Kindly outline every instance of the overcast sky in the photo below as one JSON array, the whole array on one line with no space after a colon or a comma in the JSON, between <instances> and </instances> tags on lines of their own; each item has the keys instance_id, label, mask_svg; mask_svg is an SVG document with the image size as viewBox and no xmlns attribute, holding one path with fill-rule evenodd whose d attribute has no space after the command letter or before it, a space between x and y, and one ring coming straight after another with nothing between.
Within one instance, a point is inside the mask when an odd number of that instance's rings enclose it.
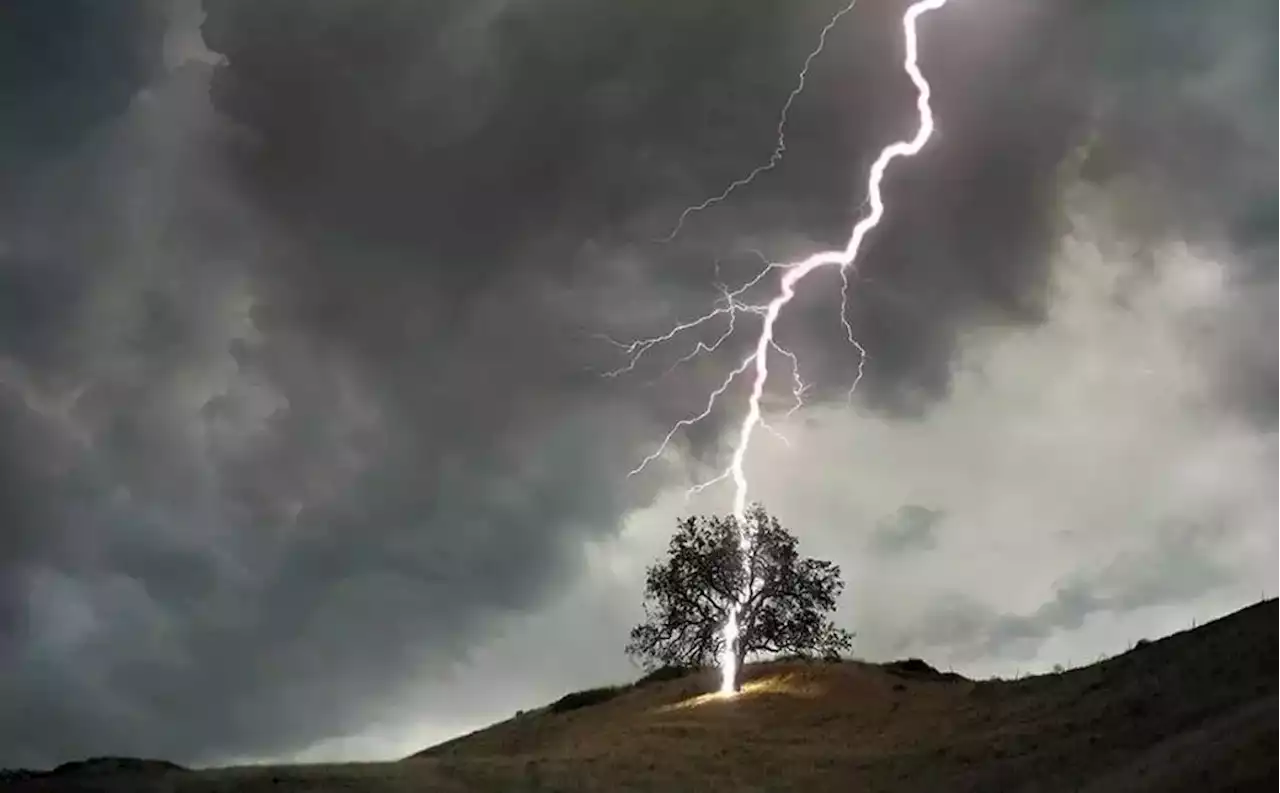
<instances>
[{"instance_id":1,"label":"overcast sky","mask_svg":"<svg viewBox=\"0 0 1280 793\"><path fill-rule=\"evenodd\" d=\"M863 0L834 27L790 113L785 159L727 202L690 217L675 242L658 243L682 212L770 158L778 113L823 25L847 1L354 0L17 1L0 13L0 694L0 766L46 766L92 754L150 755L187 763L396 757L576 689L635 676L621 648L639 614L642 578L682 514L729 511L728 489L683 495L724 463L745 396L741 390L641 476L626 476L676 421L695 412L750 341L749 319L718 355L662 373L717 327L656 353L626 377L601 377L627 360L602 339L653 335L708 308L718 280L745 279L761 264L842 243L863 201L866 169L882 145L914 132L914 91L901 69L900 1ZM858 362L839 325L839 280L827 272L806 283L779 329L811 385L807 408L783 420L791 383L780 376L768 395L783 441L760 434L749 459L753 495L799 535L804 551L840 563L848 585L836 622L857 632L856 653L871 660L914 655L976 677L1079 664L1277 594L1276 5L1266 0L955 0L921 22L922 67L934 85L938 132L921 157L895 163L886 184L887 218L865 246L848 316L870 359L853 401L844 399Z\"/></svg>"}]
</instances>

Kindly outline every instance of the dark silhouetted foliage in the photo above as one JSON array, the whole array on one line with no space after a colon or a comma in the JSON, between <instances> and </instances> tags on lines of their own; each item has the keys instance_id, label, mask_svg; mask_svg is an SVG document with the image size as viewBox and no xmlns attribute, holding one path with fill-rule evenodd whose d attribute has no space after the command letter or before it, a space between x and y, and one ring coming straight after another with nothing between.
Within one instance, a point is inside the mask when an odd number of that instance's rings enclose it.
<instances>
[{"instance_id":1,"label":"dark silhouetted foliage","mask_svg":"<svg viewBox=\"0 0 1280 793\"><path fill-rule=\"evenodd\" d=\"M966 678L954 672L942 672L921 659L917 658L910 658L884 664L883 668L892 675L903 678L923 680L950 681L960 681Z\"/></svg>"},{"instance_id":2,"label":"dark silhouetted foliage","mask_svg":"<svg viewBox=\"0 0 1280 793\"><path fill-rule=\"evenodd\" d=\"M665 665L653 669L634 683L638 687L654 683L668 681L682 678L699 670L698 667L675 665Z\"/></svg>"},{"instance_id":3,"label":"dark silhouetted foliage","mask_svg":"<svg viewBox=\"0 0 1280 793\"><path fill-rule=\"evenodd\" d=\"M839 663L846 659L838 652L817 653L799 652L794 652L776 657L775 661L798 663Z\"/></svg>"},{"instance_id":4,"label":"dark silhouetted foliage","mask_svg":"<svg viewBox=\"0 0 1280 793\"><path fill-rule=\"evenodd\" d=\"M570 693L552 703L548 709L553 713L562 713L602 703L615 698L626 691L628 687L607 686Z\"/></svg>"},{"instance_id":5,"label":"dark silhouetted foliage","mask_svg":"<svg viewBox=\"0 0 1280 793\"><path fill-rule=\"evenodd\" d=\"M645 593L646 620L631 631L627 652L652 670L662 666L697 667L715 664L722 648L721 630L734 606L738 607L740 632L735 652L739 663L756 653L790 653L837 659L852 646L853 633L835 627L829 617L844 586L837 564L801 557L797 550L798 539L757 505L747 514L744 529L749 540L745 552L739 542L739 522L732 516L692 516L680 521L668 548L666 560L648 568Z\"/></svg>"}]
</instances>

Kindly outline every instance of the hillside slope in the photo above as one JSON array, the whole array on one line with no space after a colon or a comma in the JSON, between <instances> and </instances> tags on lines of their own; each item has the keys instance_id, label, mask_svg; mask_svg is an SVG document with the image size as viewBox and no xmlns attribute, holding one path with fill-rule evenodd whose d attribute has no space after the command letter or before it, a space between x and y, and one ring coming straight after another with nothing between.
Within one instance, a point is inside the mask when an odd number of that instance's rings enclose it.
<instances>
[{"instance_id":1,"label":"hillside slope","mask_svg":"<svg viewBox=\"0 0 1280 793\"><path fill-rule=\"evenodd\" d=\"M835 664L780 663L749 666L744 692L734 699L700 695L716 682L707 673L629 688L608 700L560 713L544 708L432 748L397 763L233 769L175 773L118 787L79 787L73 779L16 782L14 790L317 791L701 791L1089 791L1274 791L1277 787L1277 668L1277 603L1272 599L1195 629L1146 644L1101 663L1059 674L1002 682L977 682L918 671L851 662Z\"/></svg>"},{"instance_id":2,"label":"hillside slope","mask_svg":"<svg viewBox=\"0 0 1280 793\"><path fill-rule=\"evenodd\" d=\"M769 664L750 667L744 693L734 700L695 696L715 682L698 676L635 689L607 702L562 714L535 713L419 753L416 762L435 762L457 778L500 790L500 780L527 774L552 788L574 789L584 779L587 789L688 790L978 790L1197 791L1277 789L1277 607L1274 599L1091 666L1059 674L1006 682L973 682L901 676L869 664Z\"/></svg>"}]
</instances>

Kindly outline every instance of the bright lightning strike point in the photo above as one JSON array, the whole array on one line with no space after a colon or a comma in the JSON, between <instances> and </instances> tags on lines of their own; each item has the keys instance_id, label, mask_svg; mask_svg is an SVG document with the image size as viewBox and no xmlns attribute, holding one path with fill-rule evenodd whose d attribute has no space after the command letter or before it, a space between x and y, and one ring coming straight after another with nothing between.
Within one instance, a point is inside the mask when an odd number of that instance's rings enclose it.
<instances>
[{"instance_id":1,"label":"bright lightning strike point","mask_svg":"<svg viewBox=\"0 0 1280 793\"><path fill-rule=\"evenodd\" d=\"M931 87L919 69L917 23L922 14L942 8L949 0L919 0L908 7L902 21L905 40L904 69L917 90L918 127L914 137L885 146L871 165L867 183L867 203L871 210L854 225L845 248L821 251L801 260L785 264L769 263L755 278L736 290L722 289L723 304L697 320L680 324L661 336L626 344L616 343L631 355L628 365L611 375L632 370L645 352L719 316L729 316L729 329L710 347L701 343L684 360L714 349L736 329L732 322L740 311L762 316L761 328L751 351L710 394L703 412L677 422L655 451L630 473L639 473L665 450L678 432L709 417L719 399L737 378L753 370L747 413L739 427L729 466L713 479L693 487L691 494L723 481L732 481L734 487L733 514L739 527L739 543L745 563L753 537L746 524L748 484L744 463L756 427L770 429L763 416L761 404L769 374L770 352L776 352L791 360L796 403L790 413L802 407L805 385L800 378L798 358L775 341L776 321L794 296L801 280L823 267L838 267L842 277L841 320L847 339L860 353L858 371L849 393L851 397L862 377L867 352L856 340L847 315L849 276L867 234L879 224L885 212L881 183L890 162L918 154L933 134L934 122L930 101ZM823 30L818 47L805 62L798 85L784 105L779 128L778 146L768 162L729 186L722 194L685 210L669 239L676 237L688 215L724 200L731 192L777 164L785 147L783 129L791 104L802 89L809 64L825 45L825 37L837 21L857 4L855 0L837 12ZM721 694L732 694L736 691L737 671L736 642L740 633L738 604L732 604L722 633ZM764 305L744 303L739 297L775 269L782 270L777 293Z\"/></svg>"}]
</instances>

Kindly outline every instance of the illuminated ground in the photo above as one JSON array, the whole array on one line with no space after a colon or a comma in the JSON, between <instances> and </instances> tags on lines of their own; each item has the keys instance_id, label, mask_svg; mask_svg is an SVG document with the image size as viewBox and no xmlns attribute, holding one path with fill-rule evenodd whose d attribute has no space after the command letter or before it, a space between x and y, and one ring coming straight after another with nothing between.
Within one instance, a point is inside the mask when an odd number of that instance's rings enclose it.
<instances>
[{"instance_id":1,"label":"illuminated ground","mask_svg":"<svg viewBox=\"0 0 1280 793\"><path fill-rule=\"evenodd\" d=\"M654 791L1065 791L1274 791L1277 787L1277 605L1272 599L1200 628L1138 647L1114 659L1066 673L1006 682L950 681L898 674L866 664L773 664L748 667L746 689L734 699L702 694L716 686L713 675L697 675L633 688L609 700L566 712L534 711L396 763L264 768L171 773L150 779L89 786L90 779L33 780L0 788L18 791L126 790L207 793L214 791Z\"/></svg>"}]
</instances>

